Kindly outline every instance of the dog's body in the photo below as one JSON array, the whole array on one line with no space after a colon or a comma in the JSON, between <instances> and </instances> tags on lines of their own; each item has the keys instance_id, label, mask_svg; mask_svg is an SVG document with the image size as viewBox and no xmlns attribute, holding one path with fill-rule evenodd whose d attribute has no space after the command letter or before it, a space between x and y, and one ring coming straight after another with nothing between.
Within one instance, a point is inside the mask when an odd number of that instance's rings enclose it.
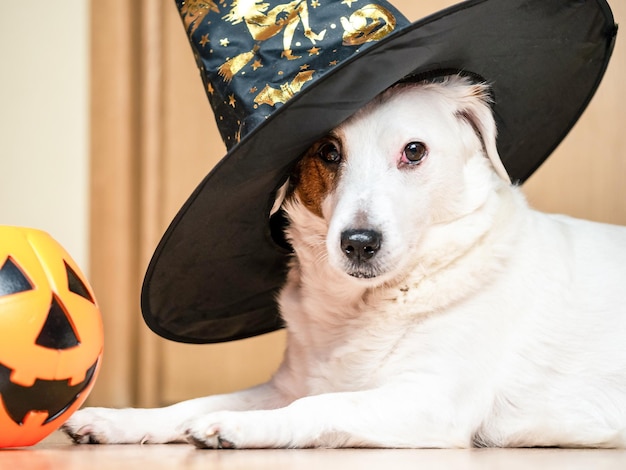
<instances>
[{"instance_id":1,"label":"dog's body","mask_svg":"<svg viewBox=\"0 0 626 470\"><path fill-rule=\"evenodd\" d=\"M291 220L287 235L295 251L287 283L278 300L287 325L288 343L283 364L270 382L246 391L188 401L160 409L88 409L75 413L64 428L78 442L168 442L188 440L201 447L299 447L322 446L420 447L517 446L626 446L626 228L543 214L529 209L519 190L510 184L495 149L495 128L483 88L457 76L438 83L398 86L382 95L317 144L299 161L283 206Z\"/></svg>"}]
</instances>

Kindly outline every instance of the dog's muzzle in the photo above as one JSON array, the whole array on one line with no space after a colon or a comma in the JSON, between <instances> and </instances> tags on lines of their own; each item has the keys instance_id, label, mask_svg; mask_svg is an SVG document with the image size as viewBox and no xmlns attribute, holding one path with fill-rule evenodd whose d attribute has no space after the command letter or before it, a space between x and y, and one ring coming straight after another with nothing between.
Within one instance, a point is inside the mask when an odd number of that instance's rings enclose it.
<instances>
[{"instance_id":1,"label":"dog's muzzle","mask_svg":"<svg viewBox=\"0 0 626 470\"><path fill-rule=\"evenodd\" d=\"M372 260L380 250L382 242L382 233L369 229L352 229L341 232L341 249L349 261L351 269L348 272L351 276L361 278L368 278L375 277L376 273L371 264Z\"/></svg>"}]
</instances>

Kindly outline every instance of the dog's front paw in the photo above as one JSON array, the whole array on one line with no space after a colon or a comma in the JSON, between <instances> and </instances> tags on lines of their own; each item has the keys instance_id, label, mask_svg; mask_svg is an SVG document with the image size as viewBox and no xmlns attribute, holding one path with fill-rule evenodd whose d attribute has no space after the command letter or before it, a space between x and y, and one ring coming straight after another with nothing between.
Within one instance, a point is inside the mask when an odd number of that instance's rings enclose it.
<instances>
[{"instance_id":1,"label":"dog's front paw","mask_svg":"<svg viewBox=\"0 0 626 470\"><path fill-rule=\"evenodd\" d=\"M244 411L242 412L218 412L205 415L188 422L186 426L186 440L198 448L209 449L260 448L270 448L283 447L287 445L281 435L290 433L278 433L281 428L280 423L276 418L276 411Z\"/></svg>"},{"instance_id":2,"label":"dog's front paw","mask_svg":"<svg viewBox=\"0 0 626 470\"><path fill-rule=\"evenodd\" d=\"M243 446L243 440L241 435L242 423L238 422L237 415L241 415L241 413L231 412L219 412L197 418L187 423L187 428L185 433L187 441L199 448L204 449L231 449Z\"/></svg>"},{"instance_id":3,"label":"dog's front paw","mask_svg":"<svg viewBox=\"0 0 626 470\"><path fill-rule=\"evenodd\" d=\"M74 413L61 428L76 444L123 444L184 442L182 434L177 425L176 416L164 409L133 409L85 408Z\"/></svg>"},{"instance_id":4,"label":"dog's front paw","mask_svg":"<svg viewBox=\"0 0 626 470\"><path fill-rule=\"evenodd\" d=\"M102 408L84 408L86 409L76 411L66 422L61 428L76 444L100 444L122 442L124 435L123 427L117 423L119 416L119 410L115 410Z\"/></svg>"}]
</instances>

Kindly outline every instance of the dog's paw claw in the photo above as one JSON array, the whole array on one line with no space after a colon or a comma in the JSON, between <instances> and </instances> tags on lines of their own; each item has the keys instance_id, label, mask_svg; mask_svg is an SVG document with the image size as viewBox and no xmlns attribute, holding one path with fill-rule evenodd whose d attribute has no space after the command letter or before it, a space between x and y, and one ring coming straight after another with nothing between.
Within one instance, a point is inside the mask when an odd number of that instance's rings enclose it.
<instances>
[{"instance_id":1,"label":"dog's paw claw","mask_svg":"<svg viewBox=\"0 0 626 470\"><path fill-rule=\"evenodd\" d=\"M223 449L235 449L236 447L233 442L230 441L219 436L218 435L217 441L218 439L218 448Z\"/></svg>"},{"instance_id":2,"label":"dog's paw claw","mask_svg":"<svg viewBox=\"0 0 626 470\"><path fill-rule=\"evenodd\" d=\"M198 438L192 434L188 431L186 435L187 442L188 442L196 447L196 448L201 449L210 449L215 448L212 446L205 440Z\"/></svg>"},{"instance_id":3,"label":"dog's paw claw","mask_svg":"<svg viewBox=\"0 0 626 470\"><path fill-rule=\"evenodd\" d=\"M99 444L103 443L101 439L97 437L89 427L83 427L75 431L69 426L64 425L61 427L61 431L68 435L72 441L76 444Z\"/></svg>"},{"instance_id":4,"label":"dog's paw claw","mask_svg":"<svg viewBox=\"0 0 626 470\"><path fill-rule=\"evenodd\" d=\"M235 449L236 447L233 441L222 436L218 425L213 425L203 432L197 432L193 429L188 429L185 434L188 442L196 447L200 449Z\"/></svg>"}]
</instances>

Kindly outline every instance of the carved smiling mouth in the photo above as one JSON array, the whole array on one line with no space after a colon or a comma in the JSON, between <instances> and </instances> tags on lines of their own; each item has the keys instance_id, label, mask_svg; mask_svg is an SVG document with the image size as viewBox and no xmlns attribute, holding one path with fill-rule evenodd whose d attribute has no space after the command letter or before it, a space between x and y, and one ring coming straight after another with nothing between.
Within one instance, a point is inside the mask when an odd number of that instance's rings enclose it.
<instances>
[{"instance_id":1,"label":"carved smiling mouth","mask_svg":"<svg viewBox=\"0 0 626 470\"><path fill-rule=\"evenodd\" d=\"M87 371L83 381L75 385L69 386L70 379L62 380L50 380L36 379L33 385L29 387L13 383L10 379L12 370L0 363L0 398L9 417L18 425L22 425L27 414L32 411L47 412L48 416L44 424L52 421L69 408L92 381L98 362L97 360Z\"/></svg>"}]
</instances>

